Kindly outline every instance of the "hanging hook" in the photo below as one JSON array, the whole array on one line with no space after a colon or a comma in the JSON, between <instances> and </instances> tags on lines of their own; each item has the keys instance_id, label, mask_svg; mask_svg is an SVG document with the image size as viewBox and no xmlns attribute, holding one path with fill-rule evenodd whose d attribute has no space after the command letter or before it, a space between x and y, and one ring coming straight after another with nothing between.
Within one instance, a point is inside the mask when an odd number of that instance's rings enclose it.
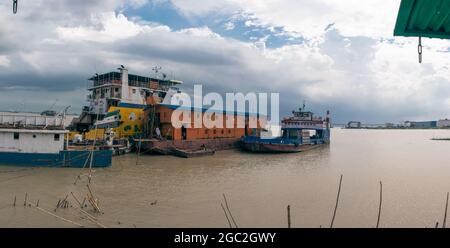
<instances>
[{"instance_id":1,"label":"hanging hook","mask_svg":"<svg viewBox=\"0 0 450 248\"><path fill-rule=\"evenodd\" d=\"M17 13L18 1L19 0L13 0L13 13L16 14Z\"/></svg>"},{"instance_id":2,"label":"hanging hook","mask_svg":"<svg viewBox=\"0 0 450 248\"><path fill-rule=\"evenodd\" d=\"M419 63L422 63L422 43L421 36L419 36L418 52L419 59Z\"/></svg>"}]
</instances>

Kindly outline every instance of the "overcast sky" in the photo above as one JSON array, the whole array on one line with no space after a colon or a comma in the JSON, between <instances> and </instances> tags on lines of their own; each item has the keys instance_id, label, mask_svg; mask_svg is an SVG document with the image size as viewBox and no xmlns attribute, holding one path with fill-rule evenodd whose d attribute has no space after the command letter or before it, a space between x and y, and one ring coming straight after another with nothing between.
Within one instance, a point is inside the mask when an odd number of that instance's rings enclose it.
<instances>
[{"instance_id":1,"label":"overcast sky","mask_svg":"<svg viewBox=\"0 0 450 248\"><path fill-rule=\"evenodd\" d=\"M134 74L151 75L153 66L160 65L167 74L185 82L182 89L189 92L194 83L203 83L204 91L233 92L279 92L282 115L300 107L304 99L308 108L319 114L329 108L335 121L341 123L353 120L375 123L391 121L436 119L450 117L450 41L424 38L424 63L418 64L416 38L392 37L400 0L393 0L179 0L19 0L18 14L12 15L12 0L0 0L0 109L41 111L56 103L56 109L68 105L72 105L72 112L79 112L85 102L87 79L94 74L113 71L122 63Z\"/></svg>"}]
</instances>

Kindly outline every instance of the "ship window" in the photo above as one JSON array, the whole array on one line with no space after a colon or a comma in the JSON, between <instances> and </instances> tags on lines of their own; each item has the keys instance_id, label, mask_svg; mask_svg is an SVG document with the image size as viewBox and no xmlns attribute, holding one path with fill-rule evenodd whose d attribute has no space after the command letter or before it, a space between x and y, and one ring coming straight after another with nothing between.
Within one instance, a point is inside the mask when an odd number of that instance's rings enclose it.
<instances>
[{"instance_id":1,"label":"ship window","mask_svg":"<svg viewBox=\"0 0 450 248\"><path fill-rule=\"evenodd\" d=\"M20 133L16 132L13 134L14 140L19 140L19 134Z\"/></svg>"},{"instance_id":2,"label":"ship window","mask_svg":"<svg viewBox=\"0 0 450 248\"><path fill-rule=\"evenodd\" d=\"M61 140L60 139L60 134L55 134L54 136L54 140L57 141Z\"/></svg>"},{"instance_id":3,"label":"ship window","mask_svg":"<svg viewBox=\"0 0 450 248\"><path fill-rule=\"evenodd\" d=\"M36 135L34 133L32 137L35 138L36 138Z\"/></svg>"},{"instance_id":4,"label":"ship window","mask_svg":"<svg viewBox=\"0 0 450 248\"><path fill-rule=\"evenodd\" d=\"M289 130L289 139L298 139L298 134L297 130L293 129L295 130Z\"/></svg>"}]
</instances>

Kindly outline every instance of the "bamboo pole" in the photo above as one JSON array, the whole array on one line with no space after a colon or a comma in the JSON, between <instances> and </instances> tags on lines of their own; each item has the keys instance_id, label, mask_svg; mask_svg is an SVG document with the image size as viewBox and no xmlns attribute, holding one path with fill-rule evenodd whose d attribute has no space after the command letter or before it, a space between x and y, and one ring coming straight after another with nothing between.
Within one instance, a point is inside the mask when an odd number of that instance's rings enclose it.
<instances>
[{"instance_id":1,"label":"bamboo pole","mask_svg":"<svg viewBox=\"0 0 450 248\"><path fill-rule=\"evenodd\" d=\"M60 207L61 201L60 199L59 199L55 209L56 212L56 209Z\"/></svg>"},{"instance_id":2,"label":"bamboo pole","mask_svg":"<svg viewBox=\"0 0 450 248\"><path fill-rule=\"evenodd\" d=\"M234 228L233 227L228 216L226 211L225 208L221 202L221 206L224 212L226 218L228 222L230 228Z\"/></svg>"},{"instance_id":3,"label":"bamboo pole","mask_svg":"<svg viewBox=\"0 0 450 248\"><path fill-rule=\"evenodd\" d=\"M67 193L66 196L63 200L62 202L66 203L65 202L67 201L68 195Z\"/></svg>"},{"instance_id":4,"label":"bamboo pole","mask_svg":"<svg viewBox=\"0 0 450 248\"><path fill-rule=\"evenodd\" d=\"M337 209L338 207L339 200L341 188L343 175L341 174L340 178L338 191L337 194L336 204L335 206L333 215L332 220L330 226L330 228L332 228L334 223L335 218Z\"/></svg>"},{"instance_id":5,"label":"bamboo pole","mask_svg":"<svg viewBox=\"0 0 450 248\"><path fill-rule=\"evenodd\" d=\"M83 225L73 221L69 220L57 215L50 212L44 209L37 206L35 206L35 208L54 217L64 221L80 227L84 227Z\"/></svg>"},{"instance_id":6,"label":"bamboo pole","mask_svg":"<svg viewBox=\"0 0 450 248\"><path fill-rule=\"evenodd\" d=\"M290 209L290 205L288 205L287 208L287 214L288 224L288 228L291 228L291 218Z\"/></svg>"},{"instance_id":7,"label":"bamboo pole","mask_svg":"<svg viewBox=\"0 0 450 248\"><path fill-rule=\"evenodd\" d=\"M93 195L90 187L88 183L87 186L89 192L88 196L88 200L94 208L95 209L99 212L101 213L101 211Z\"/></svg>"},{"instance_id":8,"label":"bamboo pole","mask_svg":"<svg viewBox=\"0 0 450 248\"><path fill-rule=\"evenodd\" d=\"M236 228L238 228L238 225L237 225L233 216L229 208L227 200L225 194L223 194L224 199L226 208L227 209L233 223Z\"/></svg>"},{"instance_id":9,"label":"bamboo pole","mask_svg":"<svg viewBox=\"0 0 450 248\"><path fill-rule=\"evenodd\" d=\"M72 196L80 206L81 208L82 206L82 205L78 199L76 197L73 192L70 192Z\"/></svg>"},{"instance_id":10,"label":"bamboo pole","mask_svg":"<svg viewBox=\"0 0 450 248\"><path fill-rule=\"evenodd\" d=\"M89 220L98 226L102 228L108 228L102 224L99 222L98 222L97 218L91 215L85 211L77 207L74 208L76 209L85 215L87 218Z\"/></svg>"},{"instance_id":11,"label":"bamboo pole","mask_svg":"<svg viewBox=\"0 0 450 248\"><path fill-rule=\"evenodd\" d=\"M381 213L382 203L382 183L380 180L380 197L379 206L378 215L376 227L377 229L379 226Z\"/></svg>"},{"instance_id":12,"label":"bamboo pole","mask_svg":"<svg viewBox=\"0 0 450 248\"><path fill-rule=\"evenodd\" d=\"M95 137L94 139L92 148L91 153L89 168L88 183L89 184L91 183L92 173L92 169L94 154L96 143L97 139L98 129L99 113L97 113L97 118L95 125Z\"/></svg>"},{"instance_id":13,"label":"bamboo pole","mask_svg":"<svg viewBox=\"0 0 450 248\"><path fill-rule=\"evenodd\" d=\"M446 203L444 217L443 224L442 228L446 228L447 211L448 207L449 196L449 192L447 192Z\"/></svg>"}]
</instances>

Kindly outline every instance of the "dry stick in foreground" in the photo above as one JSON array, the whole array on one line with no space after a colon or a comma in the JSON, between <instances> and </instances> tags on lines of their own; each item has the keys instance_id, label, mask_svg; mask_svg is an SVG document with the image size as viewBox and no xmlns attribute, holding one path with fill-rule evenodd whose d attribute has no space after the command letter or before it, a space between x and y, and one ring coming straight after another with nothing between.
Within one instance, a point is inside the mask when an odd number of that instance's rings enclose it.
<instances>
[{"instance_id":1,"label":"dry stick in foreground","mask_svg":"<svg viewBox=\"0 0 450 248\"><path fill-rule=\"evenodd\" d=\"M446 228L447 211L448 207L449 196L449 192L447 192L446 204L445 209L443 224L442 228Z\"/></svg>"},{"instance_id":2,"label":"dry stick in foreground","mask_svg":"<svg viewBox=\"0 0 450 248\"><path fill-rule=\"evenodd\" d=\"M57 210L60 206L61 200L59 199L55 209L54 211L56 211L56 208Z\"/></svg>"},{"instance_id":3,"label":"dry stick in foreground","mask_svg":"<svg viewBox=\"0 0 450 248\"><path fill-rule=\"evenodd\" d=\"M332 220L330 226L330 228L332 228L334 223L335 218L337 209L338 208L338 204L340 195L341 187L343 175L341 175L340 178L339 186L337 195L336 204L335 206L333 215Z\"/></svg>"},{"instance_id":4,"label":"dry stick in foreground","mask_svg":"<svg viewBox=\"0 0 450 248\"><path fill-rule=\"evenodd\" d=\"M101 213L101 211L96 200L93 195L89 185L88 183L87 186L89 192L88 196L88 200L96 211L100 213Z\"/></svg>"},{"instance_id":5,"label":"dry stick in foreground","mask_svg":"<svg viewBox=\"0 0 450 248\"><path fill-rule=\"evenodd\" d=\"M91 182L92 176L92 170L94 155L95 148L97 139L98 129L99 114L97 112L97 120L95 124L95 136L91 152L90 162L89 167L88 184L92 183Z\"/></svg>"},{"instance_id":6,"label":"dry stick in foreground","mask_svg":"<svg viewBox=\"0 0 450 248\"><path fill-rule=\"evenodd\" d=\"M224 212L226 218L229 224L230 228L234 228L233 227L228 216L226 211L225 208L221 202L221 206Z\"/></svg>"},{"instance_id":7,"label":"dry stick in foreground","mask_svg":"<svg viewBox=\"0 0 450 248\"><path fill-rule=\"evenodd\" d=\"M287 212L288 224L288 228L291 228L291 220L290 209L290 205L288 205L287 208Z\"/></svg>"},{"instance_id":8,"label":"dry stick in foreground","mask_svg":"<svg viewBox=\"0 0 450 248\"><path fill-rule=\"evenodd\" d=\"M85 161L83 168L83 169L86 168L87 164L90 160L91 154L91 152L89 152L86 160ZM81 180L81 175L82 175L81 173L75 178L74 185L76 185L77 181L80 180Z\"/></svg>"},{"instance_id":9,"label":"dry stick in foreground","mask_svg":"<svg viewBox=\"0 0 450 248\"><path fill-rule=\"evenodd\" d=\"M52 216L64 221L75 225L80 227L84 227L83 225L78 223L64 218L50 212L44 209L37 206L34 206L34 207L42 212L46 213Z\"/></svg>"},{"instance_id":10,"label":"dry stick in foreground","mask_svg":"<svg viewBox=\"0 0 450 248\"><path fill-rule=\"evenodd\" d=\"M380 227L379 226L381 213L382 201L382 183L380 180L380 197L379 208L377 221L376 228Z\"/></svg>"},{"instance_id":11,"label":"dry stick in foreground","mask_svg":"<svg viewBox=\"0 0 450 248\"><path fill-rule=\"evenodd\" d=\"M229 208L225 194L223 194L224 199L226 208L227 209L233 223L236 228L238 228L238 227L231 212Z\"/></svg>"},{"instance_id":12,"label":"dry stick in foreground","mask_svg":"<svg viewBox=\"0 0 450 248\"><path fill-rule=\"evenodd\" d=\"M98 222L97 218L91 215L85 211L77 207L73 207L77 210L84 214L87 218L87 219L100 227L104 228L108 228L102 224Z\"/></svg>"},{"instance_id":13,"label":"dry stick in foreground","mask_svg":"<svg viewBox=\"0 0 450 248\"><path fill-rule=\"evenodd\" d=\"M73 198L74 198L81 208L83 207L81 203L76 197L73 192L70 192Z\"/></svg>"}]
</instances>

